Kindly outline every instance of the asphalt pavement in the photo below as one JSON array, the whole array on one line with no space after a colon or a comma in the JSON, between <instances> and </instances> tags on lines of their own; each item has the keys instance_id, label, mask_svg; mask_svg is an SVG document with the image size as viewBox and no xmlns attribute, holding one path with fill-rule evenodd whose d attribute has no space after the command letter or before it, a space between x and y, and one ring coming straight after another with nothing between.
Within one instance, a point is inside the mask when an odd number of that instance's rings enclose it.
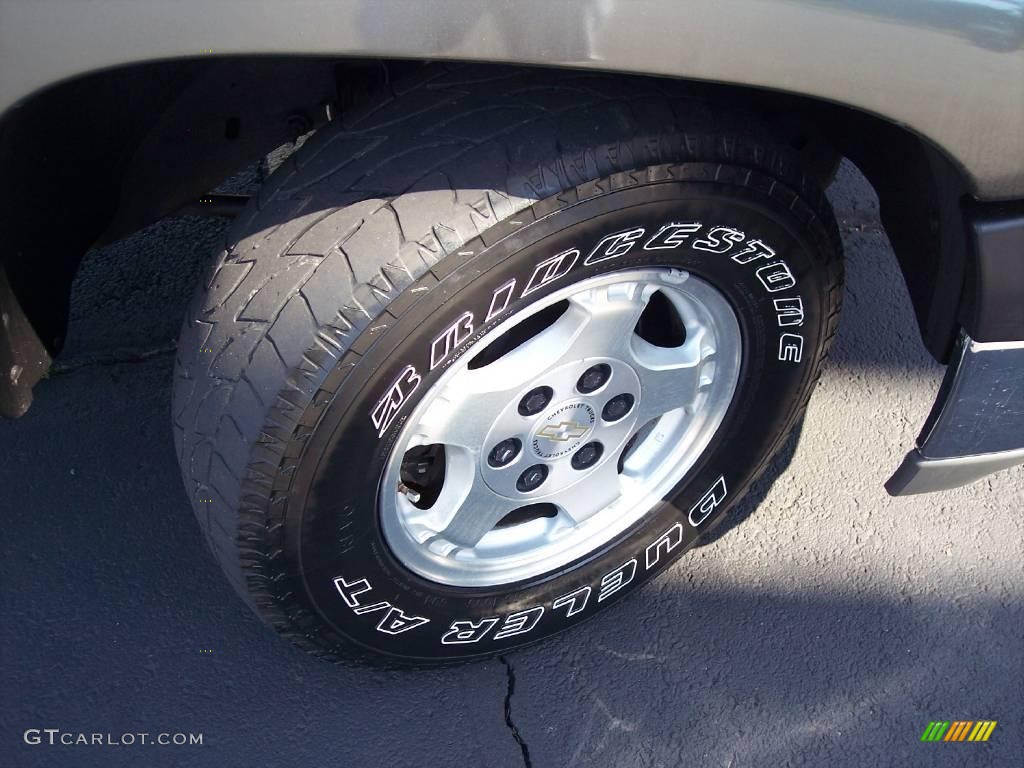
<instances>
[{"instance_id":1,"label":"asphalt pavement","mask_svg":"<svg viewBox=\"0 0 1024 768\"><path fill-rule=\"evenodd\" d=\"M923 423L943 371L925 353L871 190L846 166L829 192L841 221L847 257L847 285L841 330L801 432L721 533L628 600L578 630L504 659L427 672L401 672L333 665L302 654L268 630L239 602L206 552L182 488L171 443L169 396L173 342L189 295L224 226L216 221L170 218L127 241L90 253L75 288L72 333L57 372L38 386L36 404L19 422L0 422L2 652L0 766L263 766L629 768L633 766L1022 766L1024 753L1024 469L1008 470L965 489L894 500L881 488ZM88 734L202 734L202 745L48 745L45 729ZM998 720L988 743L921 743L929 720ZM41 744L25 743L29 729L39 729Z\"/></svg>"}]
</instances>

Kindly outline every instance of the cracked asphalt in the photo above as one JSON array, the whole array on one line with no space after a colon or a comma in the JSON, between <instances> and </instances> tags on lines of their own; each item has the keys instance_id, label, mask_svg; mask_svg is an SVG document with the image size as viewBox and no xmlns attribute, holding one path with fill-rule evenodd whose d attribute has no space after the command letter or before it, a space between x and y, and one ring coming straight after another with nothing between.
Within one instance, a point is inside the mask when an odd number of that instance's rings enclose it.
<instances>
[{"instance_id":1,"label":"cracked asphalt","mask_svg":"<svg viewBox=\"0 0 1024 768\"><path fill-rule=\"evenodd\" d=\"M90 254L75 288L72 332L57 373L37 388L37 402L25 419L0 423L4 533L0 542L2 584L0 762L14 766L520 766L566 768L573 766L1024 766L1024 469L1008 470L968 488L930 496L890 499L881 487L923 423L942 372L923 349L871 192L855 172L845 166L830 192L844 232L848 269L843 325L801 433L717 537L636 595L575 632L501 659L444 670L400 672L330 664L298 653L264 627L236 598L203 548L174 464L168 405L173 343L188 295L224 224L171 218L124 242ZM31 727L90 733L202 733L202 746L26 746L21 735ZM934 719L998 720L986 744L922 744L920 733Z\"/></svg>"}]
</instances>

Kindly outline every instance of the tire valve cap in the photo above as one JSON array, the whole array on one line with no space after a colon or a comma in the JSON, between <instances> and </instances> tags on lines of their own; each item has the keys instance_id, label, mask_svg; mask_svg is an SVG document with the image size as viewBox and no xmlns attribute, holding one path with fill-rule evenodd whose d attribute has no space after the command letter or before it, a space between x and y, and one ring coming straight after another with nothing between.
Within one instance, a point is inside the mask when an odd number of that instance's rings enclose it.
<instances>
[{"instance_id":1,"label":"tire valve cap","mask_svg":"<svg viewBox=\"0 0 1024 768\"><path fill-rule=\"evenodd\" d=\"M420 493L407 486L403 483L399 482L397 490L408 498L411 503L418 503L421 497Z\"/></svg>"},{"instance_id":2,"label":"tire valve cap","mask_svg":"<svg viewBox=\"0 0 1024 768\"><path fill-rule=\"evenodd\" d=\"M548 473L548 469L546 465L538 464L528 468L522 473L517 481L516 486L519 491L523 493L527 493L537 489L546 480Z\"/></svg>"}]
</instances>

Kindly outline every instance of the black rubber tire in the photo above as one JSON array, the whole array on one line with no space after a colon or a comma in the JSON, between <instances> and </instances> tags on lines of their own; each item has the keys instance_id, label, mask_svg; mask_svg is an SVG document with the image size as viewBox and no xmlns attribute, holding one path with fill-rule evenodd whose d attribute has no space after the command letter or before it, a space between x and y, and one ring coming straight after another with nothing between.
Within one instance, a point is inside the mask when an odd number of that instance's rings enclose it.
<instances>
[{"instance_id":1,"label":"black rubber tire","mask_svg":"<svg viewBox=\"0 0 1024 768\"><path fill-rule=\"evenodd\" d=\"M571 627L632 591L681 554L739 498L772 458L803 412L838 319L842 264L838 231L824 195L802 171L800 157L756 118L693 102L673 84L605 75L447 66L430 68L345 124L326 126L274 174L235 225L186 317L178 349L172 406L177 450L186 486L210 548L241 595L277 630L314 654L407 664L443 663L499 653ZM368 415L411 361L423 379L414 397L428 390L432 375L415 351L469 305L483 318L498 278L528 281L539 256L566 236L595 242L633 219L699 222L742 230L772 245L776 258L736 257L739 249L680 247L658 252L657 263L685 268L709 280L726 294L740 318L744 339L744 366L736 399L704 456L665 502L614 544L547 578L490 590L457 589L427 582L397 564L380 535L375 496L383 462L402 422L401 414L379 431ZM650 253L631 253L575 270L560 283L652 261ZM804 308L800 327L783 328L774 299L799 293ZM757 269L782 261L787 290L772 291ZM489 326L553 288L547 287L513 302ZM686 513L710 500L711 515L693 526ZM801 351L787 350L783 333L799 330ZM595 597L582 605L556 599L585 591ZM651 547L679 522L678 540Z\"/></svg>"}]
</instances>

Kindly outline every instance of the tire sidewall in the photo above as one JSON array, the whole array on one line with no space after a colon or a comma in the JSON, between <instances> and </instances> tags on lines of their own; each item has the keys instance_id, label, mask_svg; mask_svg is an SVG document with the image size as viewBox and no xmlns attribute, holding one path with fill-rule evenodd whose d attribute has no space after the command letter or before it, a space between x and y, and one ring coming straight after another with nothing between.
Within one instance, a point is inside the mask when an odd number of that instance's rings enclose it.
<instances>
[{"instance_id":1,"label":"tire sidewall","mask_svg":"<svg viewBox=\"0 0 1024 768\"><path fill-rule=\"evenodd\" d=\"M813 381L825 337L828 315L828 282L820 261L828 239L821 226L782 205L774 182L752 184L749 170L694 166L687 181L649 169L646 178L613 178L589 196L573 190L517 214L445 258L420 278L381 319L372 344L344 356L337 365L347 370L343 386L317 410L315 428L307 434L288 473L288 488L281 493L288 569L299 574L303 600L342 637L380 654L402 660L446 660L495 653L563 631L632 592L686 550L735 503L790 429ZM378 505L379 483L401 430L421 399L453 363L480 350L479 341L499 324L553 292L589 277L641 267L669 267L684 270L709 282L725 295L739 319L743 343L741 374L731 406L710 445L665 500L615 540L565 568L525 582L484 589L451 587L424 580L397 562L382 535ZM803 314L799 325L777 305L791 308L798 297ZM679 233L674 247L644 248L669 242L666 231ZM633 240L614 237L640 229L644 232Z\"/></svg>"}]
</instances>

